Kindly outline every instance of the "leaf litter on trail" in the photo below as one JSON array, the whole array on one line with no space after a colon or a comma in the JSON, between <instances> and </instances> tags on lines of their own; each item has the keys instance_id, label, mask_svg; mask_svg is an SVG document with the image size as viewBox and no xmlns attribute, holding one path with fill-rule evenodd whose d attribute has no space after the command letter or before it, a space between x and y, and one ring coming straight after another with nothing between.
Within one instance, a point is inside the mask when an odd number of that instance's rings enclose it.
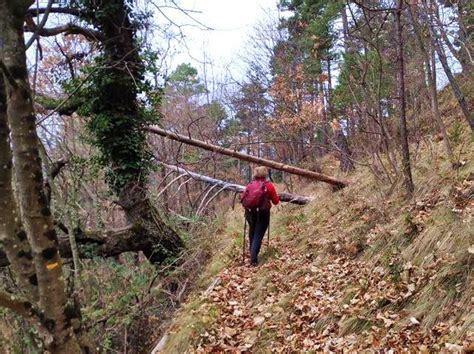
<instances>
[{"instance_id":1,"label":"leaf litter on trail","mask_svg":"<svg viewBox=\"0 0 474 354\"><path fill-rule=\"evenodd\" d=\"M382 350L390 349L396 352L403 350L424 352L432 349L452 351L462 344L443 342L450 330L450 325L439 323L431 329L422 328L420 319L390 309L390 305L402 304L417 294L417 290L430 279L435 268L421 271L408 262L402 269L407 272L406 279L397 284L387 280L387 273L383 267L374 268L361 261L338 255L328 256L323 264L318 264L306 255L295 255L291 249L281 244L276 244L280 249L279 256L269 260L257 268L251 268L237 263L221 272L218 283L207 296L208 301L219 308L218 314L201 337L197 348L197 352L235 351L252 352L258 348L278 352L289 352L303 350L330 351L350 350L356 351L369 349ZM262 283L263 277L267 283Z\"/></svg>"}]
</instances>

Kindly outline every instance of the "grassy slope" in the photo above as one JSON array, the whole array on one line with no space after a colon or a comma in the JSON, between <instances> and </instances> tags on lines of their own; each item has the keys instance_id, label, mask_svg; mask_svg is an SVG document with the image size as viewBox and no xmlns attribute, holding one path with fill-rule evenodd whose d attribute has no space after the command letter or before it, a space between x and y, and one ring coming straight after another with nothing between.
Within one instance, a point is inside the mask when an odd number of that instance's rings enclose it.
<instances>
[{"instance_id":1,"label":"grassy slope","mask_svg":"<svg viewBox=\"0 0 474 354\"><path fill-rule=\"evenodd\" d=\"M168 332L169 336L164 352L180 353L200 347L217 350L236 348L265 352L272 348L289 349L382 348L453 349L472 340L474 324L474 292L472 270L474 255L468 249L474 245L473 211L474 173L474 144L471 135L454 124L449 130L456 143L456 153L464 164L459 170L452 170L443 156L442 142L428 138L419 146L413 166L416 189L415 198L407 204L396 192L387 197L387 187L379 185L363 167L350 177L353 185L335 194L323 185L306 185L300 192L314 196L315 201L305 207L287 206L273 213L272 228L272 247L263 251L263 265L254 271L240 265L242 214L238 211L230 212L226 232L222 235L224 244L210 261L194 292L177 315ZM450 99L443 105L445 113L450 113ZM335 162L327 160L326 171Z\"/></svg>"}]
</instances>

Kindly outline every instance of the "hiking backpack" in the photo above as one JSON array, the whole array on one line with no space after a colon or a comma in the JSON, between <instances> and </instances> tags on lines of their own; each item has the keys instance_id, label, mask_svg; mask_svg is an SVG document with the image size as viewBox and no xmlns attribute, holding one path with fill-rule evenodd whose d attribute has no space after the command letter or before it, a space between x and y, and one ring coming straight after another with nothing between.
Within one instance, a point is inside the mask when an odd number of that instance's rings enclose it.
<instances>
[{"instance_id":1,"label":"hiking backpack","mask_svg":"<svg viewBox=\"0 0 474 354\"><path fill-rule=\"evenodd\" d=\"M268 194L266 185L266 181L262 180L255 180L248 184L241 198L241 202L244 208L249 209L253 209L266 208L268 203Z\"/></svg>"}]
</instances>

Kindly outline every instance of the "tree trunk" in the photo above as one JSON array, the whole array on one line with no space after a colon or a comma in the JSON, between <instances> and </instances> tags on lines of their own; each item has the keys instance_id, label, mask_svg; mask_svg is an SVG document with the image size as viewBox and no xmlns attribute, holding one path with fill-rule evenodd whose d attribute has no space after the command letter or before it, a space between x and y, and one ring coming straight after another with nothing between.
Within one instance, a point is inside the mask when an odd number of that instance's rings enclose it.
<instances>
[{"instance_id":1,"label":"tree trunk","mask_svg":"<svg viewBox=\"0 0 474 354\"><path fill-rule=\"evenodd\" d=\"M451 86L451 87L460 107L467 122L471 130L474 131L474 113L469 111L469 106L464 95L451 70L443 47L439 40L438 36L433 25L432 20L429 21L429 26L432 44L436 52ZM430 17L436 16L430 12Z\"/></svg>"},{"instance_id":2,"label":"tree trunk","mask_svg":"<svg viewBox=\"0 0 474 354\"><path fill-rule=\"evenodd\" d=\"M143 237L144 232L141 226L134 225L130 225L121 229L102 231L87 231L77 230L75 235L80 258L107 257L115 257L126 252L137 252L141 251L149 257L151 262L155 261L155 265L161 264L162 260L160 257L153 257L152 252L155 248L159 250L161 242L161 238L152 236L148 238ZM59 244L60 255L64 258L72 258L71 248L67 238L61 238Z\"/></svg>"},{"instance_id":3,"label":"tree trunk","mask_svg":"<svg viewBox=\"0 0 474 354\"><path fill-rule=\"evenodd\" d=\"M58 249L58 243L49 206L43 188L43 178L41 162L39 154L39 141L36 133L35 120L26 64L25 48L23 34L23 19L29 6L33 4L33 1L18 1L14 3L7 0L0 0L0 32L3 37L0 56L3 60L2 66L7 94L7 115L11 133L16 183L19 199L19 204L24 225L28 240L31 246L32 258L35 266L39 291L39 305L42 315L42 324L52 335L54 340L48 349L54 353L65 352L61 350L66 347L68 353L80 353L80 347L75 335L71 317L66 316L66 297L64 279Z\"/></svg>"},{"instance_id":4,"label":"tree trunk","mask_svg":"<svg viewBox=\"0 0 474 354\"><path fill-rule=\"evenodd\" d=\"M169 201L168 190L166 189L163 194L163 198L164 204L163 202L165 210L169 210ZM162 169L161 174L162 180L163 178L163 182L166 186L167 175L164 169Z\"/></svg>"},{"instance_id":5,"label":"tree trunk","mask_svg":"<svg viewBox=\"0 0 474 354\"><path fill-rule=\"evenodd\" d=\"M409 146L408 141L408 135L406 123L406 111L404 71L404 47L402 31L403 32L401 17L402 15L404 0L398 0L398 7L395 13L395 20L397 36L398 58L397 57L398 65L398 88L400 123L400 134L402 153L402 160L403 182L406 192L409 197L413 194L414 188L411 171Z\"/></svg>"},{"instance_id":6,"label":"tree trunk","mask_svg":"<svg viewBox=\"0 0 474 354\"><path fill-rule=\"evenodd\" d=\"M343 39L345 54L350 54L352 48L351 47L349 40L349 29L347 15L346 10L346 6L344 5L341 10L342 21L343 25Z\"/></svg>"},{"instance_id":7,"label":"tree trunk","mask_svg":"<svg viewBox=\"0 0 474 354\"><path fill-rule=\"evenodd\" d=\"M251 147L250 128L247 132L247 155L251 156ZM247 169L247 180L250 182L252 179L252 170L250 164L248 164Z\"/></svg>"},{"instance_id":8,"label":"tree trunk","mask_svg":"<svg viewBox=\"0 0 474 354\"><path fill-rule=\"evenodd\" d=\"M346 137L343 132L341 126L335 119L332 124L334 140L336 146L338 150L336 153L340 162L340 168L342 172L347 172L351 171L355 169L354 164L351 157L351 152L348 145Z\"/></svg>"},{"instance_id":9,"label":"tree trunk","mask_svg":"<svg viewBox=\"0 0 474 354\"><path fill-rule=\"evenodd\" d=\"M108 164L109 186L118 195L119 203L123 208L128 222L141 231L141 237L145 240L152 240L154 246L144 252L148 259L153 263L177 256L184 247L184 243L176 232L164 222L148 198L146 188L146 179L148 174L145 133L142 128L146 123L146 117L141 111L138 100L139 90L137 83L143 79L144 65L139 53L139 43L136 37L137 24L140 20L125 0L112 0L105 2L87 1L87 20L102 31L106 39L103 43L103 55L97 75L94 79L94 97L88 97L92 101L90 129L95 136L96 143ZM108 121L104 130L104 120ZM157 240L161 240L161 245L157 245Z\"/></svg>"},{"instance_id":10,"label":"tree trunk","mask_svg":"<svg viewBox=\"0 0 474 354\"><path fill-rule=\"evenodd\" d=\"M458 21L459 27L458 36L458 41L457 41L460 46L460 50L457 50L454 45L450 40L446 31L443 27L444 25L439 17L439 13L438 6L435 1L431 4L436 8L436 14L433 18L436 22L436 26L439 30L439 33L444 43L448 48L451 54L458 60L462 67L462 73L469 73L470 70L469 67L473 63L470 63L469 56L466 57L467 51L463 51L465 50L469 44L465 42L461 39L462 35L462 23L460 14L458 11ZM463 6L460 6L461 1L458 1L458 7L460 10Z\"/></svg>"},{"instance_id":11,"label":"tree trunk","mask_svg":"<svg viewBox=\"0 0 474 354\"><path fill-rule=\"evenodd\" d=\"M416 9L416 4L410 4L409 7L410 11L410 15L411 21L413 26L420 50L423 56L426 65L428 80L428 85L431 103L432 113L439 128L443 137L447 155L451 163L454 164L455 160L446 130L446 128L442 120L441 115L439 110L436 85L432 72L436 70L434 67L432 71L430 63L430 57L424 45L423 40L420 29L418 23Z\"/></svg>"},{"instance_id":12,"label":"tree trunk","mask_svg":"<svg viewBox=\"0 0 474 354\"><path fill-rule=\"evenodd\" d=\"M322 112L322 125L321 129L322 135L322 143L323 151L322 151L324 155L328 153L329 149L329 131L328 126L329 128L329 121L328 102L327 98L325 101L324 86L322 80L319 84L320 88L320 93L322 100L323 107Z\"/></svg>"},{"instance_id":13,"label":"tree trunk","mask_svg":"<svg viewBox=\"0 0 474 354\"><path fill-rule=\"evenodd\" d=\"M327 97L329 113L331 118L331 127L332 125L334 143L339 151L336 152L340 162L340 168L342 172L347 172L355 169L354 164L351 158L351 152L345 135L343 131L335 114L334 108L332 104L332 99L331 92L332 88L331 69L331 62L329 56L327 60L328 74L328 90ZM343 9L343 13L345 14L345 9Z\"/></svg>"},{"instance_id":14,"label":"tree trunk","mask_svg":"<svg viewBox=\"0 0 474 354\"><path fill-rule=\"evenodd\" d=\"M162 242L159 232L149 238L143 237L145 233L140 225L129 225L121 229L116 229L104 231L100 230L90 231L85 231L78 229L74 230L78 253L78 256L82 259L90 259L96 257L115 257L127 252L138 252L140 251L149 256L151 262L158 266L162 263L163 258L158 255L153 255L153 250L160 250ZM72 259L72 251L70 242L68 237L60 237L58 244L59 252L62 258ZM10 262L6 254L0 250L0 268L9 266Z\"/></svg>"},{"instance_id":15,"label":"tree trunk","mask_svg":"<svg viewBox=\"0 0 474 354\"><path fill-rule=\"evenodd\" d=\"M184 243L176 232L168 225L163 221L157 210L151 203L147 196L144 188L139 185L133 185L125 187L120 196L119 203L124 209L128 222L133 224L135 237L133 241L145 245L149 245L149 247L141 247L140 249L151 263L158 264L178 255L184 249Z\"/></svg>"},{"instance_id":16,"label":"tree trunk","mask_svg":"<svg viewBox=\"0 0 474 354\"><path fill-rule=\"evenodd\" d=\"M38 302L38 289L36 275L36 271L33 263L30 258L32 254L30 245L29 245L26 234L21 223L21 218L12 187L12 171L13 165L12 156L10 148L9 137L10 132L8 127L7 118L6 94L3 77L0 74L0 196L2 196L0 218L0 242L5 251L12 268L18 279L18 283L26 298L34 302Z\"/></svg>"},{"instance_id":17,"label":"tree trunk","mask_svg":"<svg viewBox=\"0 0 474 354\"><path fill-rule=\"evenodd\" d=\"M456 58L458 58L462 66L463 72L464 73L472 76L473 64L473 59L472 57L474 48L473 43L474 28L473 24L474 18L474 4L472 0L457 0L458 14L458 23L459 27L458 36L458 43L460 48L457 54Z\"/></svg>"},{"instance_id":18,"label":"tree trunk","mask_svg":"<svg viewBox=\"0 0 474 354\"><path fill-rule=\"evenodd\" d=\"M252 156L219 146L208 143L179 134L168 131L155 126L146 128L148 132L162 136L177 141L201 148L216 153L236 158L241 160L258 164L278 170L320 181L330 184L338 188L343 188L347 186L349 182L341 180L315 172L273 161Z\"/></svg>"}]
</instances>

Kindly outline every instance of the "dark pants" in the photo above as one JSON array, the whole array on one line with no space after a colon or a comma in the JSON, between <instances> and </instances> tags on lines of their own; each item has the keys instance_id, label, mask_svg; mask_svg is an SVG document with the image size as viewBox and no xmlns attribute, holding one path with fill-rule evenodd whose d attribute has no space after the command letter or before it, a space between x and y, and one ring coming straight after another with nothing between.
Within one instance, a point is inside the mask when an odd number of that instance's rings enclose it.
<instances>
[{"instance_id":1,"label":"dark pants","mask_svg":"<svg viewBox=\"0 0 474 354\"><path fill-rule=\"evenodd\" d=\"M270 217L270 210L246 210L245 215L247 221L249 225L249 247L250 251L251 263L257 263L257 259L265 233L269 225Z\"/></svg>"}]
</instances>

